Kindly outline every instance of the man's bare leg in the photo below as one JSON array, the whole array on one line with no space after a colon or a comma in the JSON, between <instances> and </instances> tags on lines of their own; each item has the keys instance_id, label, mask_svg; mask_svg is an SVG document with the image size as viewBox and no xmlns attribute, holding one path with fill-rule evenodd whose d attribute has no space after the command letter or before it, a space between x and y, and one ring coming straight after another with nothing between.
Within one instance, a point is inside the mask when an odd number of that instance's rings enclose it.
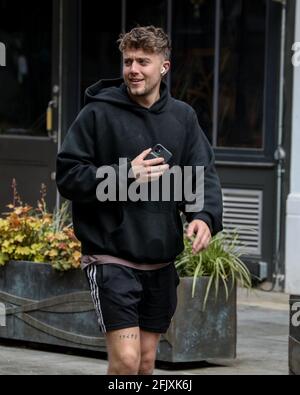
<instances>
[{"instance_id":1,"label":"man's bare leg","mask_svg":"<svg viewBox=\"0 0 300 395\"><path fill-rule=\"evenodd\" d=\"M141 375L152 375L155 367L155 363L158 345L160 340L161 335L159 334L148 332L141 330L140 333L141 355L141 359L138 374Z\"/></svg>"},{"instance_id":2,"label":"man's bare leg","mask_svg":"<svg viewBox=\"0 0 300 395\"><path fill-rule=\"evenodd\" d=\"M106 339L108 355L109 359L108 375L137 375L139 370L141 356L140 339L140 329L137 327L124 329L108 332L106 335Z\"/></svg>"}]
</instances>

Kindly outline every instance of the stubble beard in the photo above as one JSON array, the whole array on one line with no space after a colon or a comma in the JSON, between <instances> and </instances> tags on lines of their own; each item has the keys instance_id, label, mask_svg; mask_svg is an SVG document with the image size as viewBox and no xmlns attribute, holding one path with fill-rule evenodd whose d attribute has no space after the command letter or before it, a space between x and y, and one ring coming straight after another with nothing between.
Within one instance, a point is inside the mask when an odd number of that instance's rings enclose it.
<instances>
[{"instance_id":1,"label":"stubble beard","mask_svg":"<svg viewBox=\"0 0 300 395\"><path fill-rule=\"evenodd\" d=\"M145 87L141 90L140 90L137 88L133 88L133 89L129 86L128 85L128 90L131 95L137 97L145 97L149 95L155 90L158 85L160 85L160 81L156 82L158 83L152 85L148 87L145 84Z\"/></svg>"}]
</instances>

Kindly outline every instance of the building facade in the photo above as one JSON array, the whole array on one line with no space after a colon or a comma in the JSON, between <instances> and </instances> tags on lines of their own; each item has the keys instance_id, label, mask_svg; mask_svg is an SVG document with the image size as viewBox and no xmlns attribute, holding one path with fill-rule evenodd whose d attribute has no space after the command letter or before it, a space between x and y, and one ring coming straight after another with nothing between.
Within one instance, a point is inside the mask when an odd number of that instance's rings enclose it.
<instances>
[{"instance_id":1,"label":"building facade","mask_svg":"<svg viewBox=\"0 0 300 395\"><path fill-rule=\"evenodd\" d=\"M172 67L168 79L170 90L176 98L186 101L195 108L201 125L214 148L217 167L222 183L224 198L224 223L228 231L238 230L247 252L246 261L259 280L269 280L278 289L295 289L290 284L296 282L300 289L300 275L297 271L296 258L291 258L295 247L289 248L299 222L299 186L297 180L297 157L299 142L296 130L300 126L296 108L300 100L299 87L299 71L293 69L291 62L291 48L300 27L295 28L297 0L151 0L112 0L108 2L71 0L47 0L42 3L37 1L0 0L0 41L6 47L6 66L0 68L0 154L1 212L11 200L10 186L13 178L17 179L19 191L25 200L33 204L38 198L41 183L47 184L49 208L55 207L60 201L55 185L55 156L70 125L82 106L85 89L99 79L116 78L121 75L121 60L116 43L119 33L135 26L152 24L163 27L171 36L173 44Z\"/></svg>"}]
</instances>

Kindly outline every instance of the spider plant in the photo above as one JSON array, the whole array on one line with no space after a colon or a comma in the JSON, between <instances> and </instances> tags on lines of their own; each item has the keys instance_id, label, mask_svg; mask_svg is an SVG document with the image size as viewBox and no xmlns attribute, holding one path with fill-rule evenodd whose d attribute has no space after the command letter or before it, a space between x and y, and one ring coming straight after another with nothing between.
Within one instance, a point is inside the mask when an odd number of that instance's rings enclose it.
<instances>
[{"instance_id":1,"label":"spider plant","mask_svg":"<svg viewBox=\"0 0 300 395\"><path fill-rule=\"evenodd\" d=\"M241 245L237 232L231 233L224 231L213 238L210 243L207 249L195 255L193 253L191 240L185 237L184 241L185 245L185 249L182 254L178 257L175 264L179 274L182 277L193 277L192 298L195 294L196 284L198 277L209 277L203 304L205 310L208 297L212 288L215 288L215 296L217 299L220 284L224 285L227 300L230 292L229 287L233 288L238 282L240 286L251 289L251 275L247 268L240 258L242 254Z\"/></svg>"}]
</instances>

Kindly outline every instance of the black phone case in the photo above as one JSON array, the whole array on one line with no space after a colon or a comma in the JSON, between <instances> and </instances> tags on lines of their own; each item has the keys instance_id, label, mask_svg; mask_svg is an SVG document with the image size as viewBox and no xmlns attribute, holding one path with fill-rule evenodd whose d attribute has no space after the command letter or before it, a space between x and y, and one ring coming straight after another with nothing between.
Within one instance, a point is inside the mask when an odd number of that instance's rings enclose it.
<instances>
[{"instance_id":1,"label":"black phone case","mask_svg":"<svg viewBox=\"0 0 300 395\"><path fill-rule=\"evenodd\" d=\"M153 148L151 152L146 158L146 160L149 160L159 158L164 158L164 162L167 164L169 163L172 157L173 156L171 152L166 149L165 147L160 144L158 144Z\"/></svg>"}]
</instances>

